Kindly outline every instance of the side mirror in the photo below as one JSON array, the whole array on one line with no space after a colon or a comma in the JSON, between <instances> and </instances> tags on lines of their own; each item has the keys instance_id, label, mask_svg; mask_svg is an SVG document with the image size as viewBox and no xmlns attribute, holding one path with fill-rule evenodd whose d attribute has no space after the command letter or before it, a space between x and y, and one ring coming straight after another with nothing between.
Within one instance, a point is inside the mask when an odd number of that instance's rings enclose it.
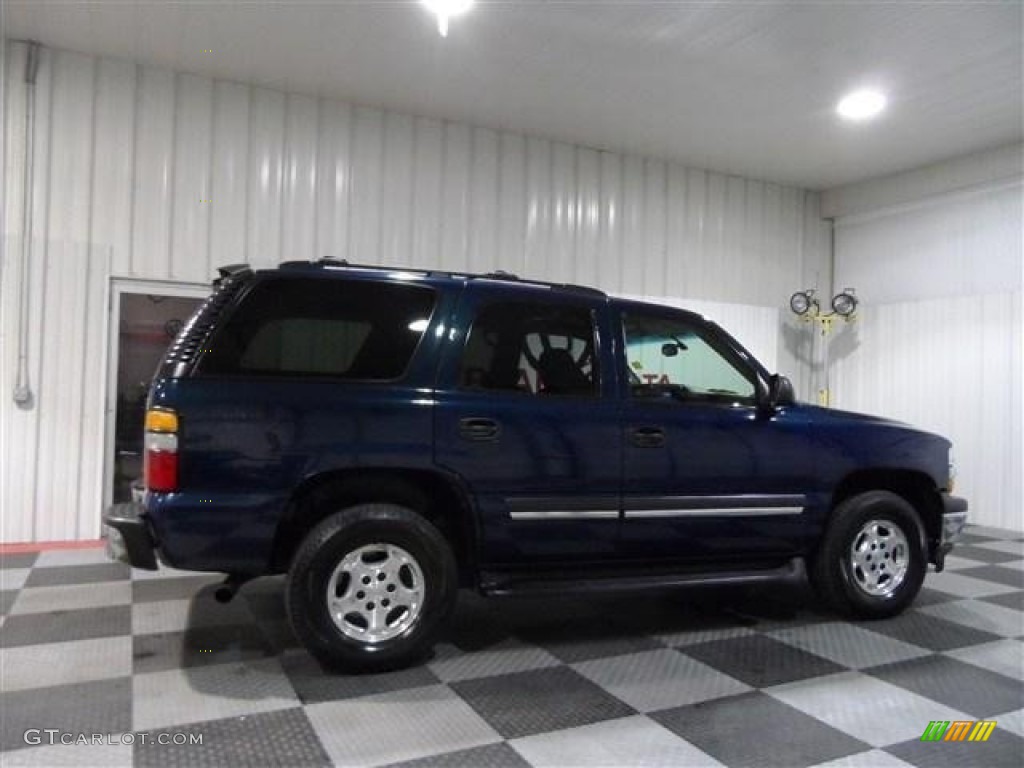
<instances>
[{"instance_id":1,"label":"side mirror","mask_svg":"<svg viewBox=\"0 0 1024 768\"><path fill-rule=\"evenodd\" d=\"M663 357L673 357L677 355L679 351L679 346L674 343L664 343L661 347L661 353Z\"/></svg>"},{"instance_id":2,"label":"side mirror","mask_svg":"<svg viewBox=\"0 0 1024 768\"><path fill-rule=\"evenodd\" d=\"M790 380L785 376L778 374L773 374L769 381L769 388L767 400L767 407L772 408L780 406L793 405L795 402L795 394L793 386Z\"/></svg>"}]
</instances>

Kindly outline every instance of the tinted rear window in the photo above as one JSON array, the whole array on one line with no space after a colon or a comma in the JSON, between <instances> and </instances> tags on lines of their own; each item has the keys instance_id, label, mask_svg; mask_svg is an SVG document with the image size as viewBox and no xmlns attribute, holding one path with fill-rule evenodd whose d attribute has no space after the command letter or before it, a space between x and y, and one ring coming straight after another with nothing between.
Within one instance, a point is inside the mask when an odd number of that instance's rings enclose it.
<instances>
[{"instance_id":1,"label":"tinted rear window","mask_svg":"<svg viewBox=\"0 0 1024 768\"><path fill-rule=\"evenodd\" d=\"M201 372L211 374L283 376L307 375L362 380L400 379L428 325L435 301L434 290L422 286L364 281L297 278L261 281L244 298L241 305L212 339L210 349L199 364Z\"/></svg>"}]
</instances>

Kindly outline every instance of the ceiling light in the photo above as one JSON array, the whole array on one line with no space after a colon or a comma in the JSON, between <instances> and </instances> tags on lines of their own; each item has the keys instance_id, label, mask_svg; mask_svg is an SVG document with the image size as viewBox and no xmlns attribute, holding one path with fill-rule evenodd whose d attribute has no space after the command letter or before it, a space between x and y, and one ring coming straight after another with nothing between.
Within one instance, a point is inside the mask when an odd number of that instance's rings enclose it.
<instances>
[{"instance_id":1,"label":"ceiling light","mask_svg":"<svg viewBox=\"0 0 1024 768\"><path fill-rule=\"evenodd\" d=\"M857 121L867 120L876 116L884 110L887 102L886 97L878 91L866 89L852 92L843 97L837 105L836 110L841 117L848 120Z\"/></svg>"},{"instance_id":2,"label":"ceiling light","mask_svg":"<svg viewBox=\"0 0 1024 768\"><path fill-rule=\"evenodd\" d=\"M446 37L448 32L448 25L449 19L462 14L469 10L474 5L474 0L421 0L423 4L429 10L436 15L438 23L438 30L442 37Z\"/></svg>"}]
</instances>

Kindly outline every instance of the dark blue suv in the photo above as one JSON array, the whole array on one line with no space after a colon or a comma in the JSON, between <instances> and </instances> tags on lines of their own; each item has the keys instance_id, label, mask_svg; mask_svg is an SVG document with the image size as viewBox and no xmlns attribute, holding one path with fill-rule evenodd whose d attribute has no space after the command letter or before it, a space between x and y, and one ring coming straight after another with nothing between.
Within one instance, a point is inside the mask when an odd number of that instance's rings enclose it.
<instances>
[{"instance_id":1,"label":"dark blue suv","mask_svg":"<svg viewBox=\"0 0 1024 768\"><path fill-rule=\"evenodd\" d=\"M218 597L228 600L247 578L286 572L288 613L297 636L320 660L345 667L380 669L405 663L427 651L463 585L489 595L658 588L696 584L745 584L810 578L821 594L842 613L867 618L893 616L915 599L930 561L938 567L966 522L966 502L950 495L949 441L890 421L795 403L788 379L770 373L724 330L698 315L657 305L616 299L590 288L526 281L505 273L474 275L355 266L326 259L255 271L246 266L224 267L212 293L169 348L153 382L145 421L146 493L142 503L115 506L105 517L112 556L151 570L161 561L176 568L227 573Z\"/></svg>"}]
</instances>

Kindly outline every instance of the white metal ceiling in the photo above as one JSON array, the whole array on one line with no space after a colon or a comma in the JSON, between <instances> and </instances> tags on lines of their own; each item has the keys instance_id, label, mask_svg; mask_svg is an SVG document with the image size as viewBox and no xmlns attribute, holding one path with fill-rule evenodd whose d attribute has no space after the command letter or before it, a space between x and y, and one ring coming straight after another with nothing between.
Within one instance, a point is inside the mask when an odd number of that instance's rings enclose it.
<instances>
[{"instance_id":1,"label":"white metal ceiling","mask_svg":"<svg viewBox=\"0 0 1024 768\"><path fill-rule=\"evenodd\" d=\"M822 189L1022 139L1022 2L711 3L693 2L479 2L475 11L454 21L448 39L439 38L432 18L415 2L172 2L165 0L138 2L23 2L7 0L4 34L73 50L125 57L181 70L576 142L595 147L662 157L751 177ZM891 107L883 119L870 125L841 124L832 109L843 90L872 83L889 91Z\"/></svg>"}]
</instances>

